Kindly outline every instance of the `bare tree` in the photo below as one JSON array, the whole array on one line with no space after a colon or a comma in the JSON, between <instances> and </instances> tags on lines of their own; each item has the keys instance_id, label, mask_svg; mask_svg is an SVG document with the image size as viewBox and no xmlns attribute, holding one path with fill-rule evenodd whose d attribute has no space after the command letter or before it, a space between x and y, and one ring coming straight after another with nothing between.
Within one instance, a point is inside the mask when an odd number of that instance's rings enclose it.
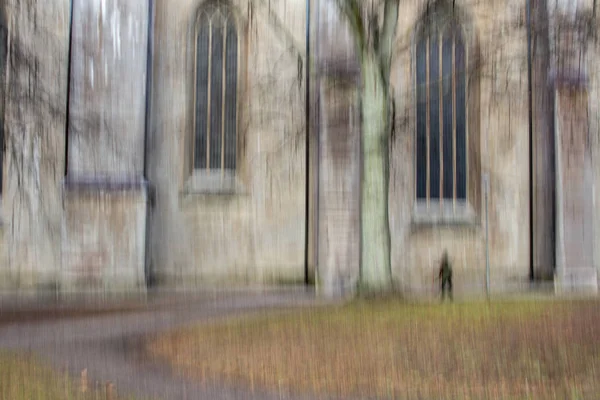
<instances>
[{"instance_id":1,"label":"bare tree","mask_svg":"<svg viewBox=\"0 0 600 400\"><path fill-rule=\"evenodd\" d=\"M389 168L389 144L393 123L394 105L390 87L390 76L392 52L398 20L399 0L335 0L342 18L348 23L353 37L361 69L361 82L360 89L362 113L362 151L363 163L361 193L361 237L362 245L360 262L362 271L360 287L368 291L387 291L391 289L390 232L388 214Z\"/></svg>"}]
</instances>

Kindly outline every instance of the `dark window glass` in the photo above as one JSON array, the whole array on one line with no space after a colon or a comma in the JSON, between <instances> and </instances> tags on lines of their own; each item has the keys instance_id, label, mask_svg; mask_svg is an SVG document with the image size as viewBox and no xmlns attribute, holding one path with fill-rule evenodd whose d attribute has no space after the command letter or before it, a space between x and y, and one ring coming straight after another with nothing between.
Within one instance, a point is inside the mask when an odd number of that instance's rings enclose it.
<instances>
[{"instance_id":1,"label":"dark window glass","mask_svg":"<svg viewBox=\"0 0 600 400\"><path fill-rule=\"evenodd\" d=\"M416 54L417 119L416 126L416 198L433 200L442 198L448 200L467 200L467 176L466 65L466 54L464 45L455 26L451 25L442 35L436 27L430 27L417 43Z\"/></svg>"},{"instance_id":2,"label":"dark window glass","mask_svg":"<svg viewBox=\"0 0 600 400\"><path fill-rule=\"evenodd\" d=\"M236 28L232 18L218 7L205 10L199 21L196 49L196 84L194 165L196 169L219 169L223 168L232 170L236 169L237 121L238 57L238 40Z\"/></svg>"},{"instance_id":3,"label":"dark window glass","mask_svg":"<svg viewBox=\"0 0 600 400\"><path fill-rule=\"evenodd\" d=\"M426 54L427 48L427 44L426 40L420 40L417 46L417 113L416 162L416 183L417 199L426 199L427 171L427 135L426 128L427 90L426 63L427 59Z\"/></svg>"},{"instance_id":4,"label":"dark window glass","mask_svg":"<svg viewBox=\"0 0 600 400\"><path fill-rule=\"evenodd\" d=\"M456 154L457 186L456 190L458 199L466 199L467 177L467 154L466 131L466 74L465 51L462 42L457 40L455 45L456 49L456 103L457 107L456 114Z\"/></svg>"},{"instance_id":5,"label":"dark window glass","mask_svg":"<svg viewBox=\"0 0 600 400\"><path fill-rule=\"evenodd\" d=\"M209 41L210 29L208 23L202 23L200 27L198 35L196 57L197 62L196 89L196 100L195 153L195 168L206 168L207 164L207 144L208 88Z\"/></svg>"},{"instance_id":6,"label":"dark window glass","mask_svg":"<svg viewBox=\"0 0 600 400\"><path fill-rule=\"evenodd\" d=\"M5 97L4 92L6 75L7 39L7 31L4 25L0 25L0 194L3 194L3 173L5 144L4 125L5 106L4 101Z\"/></svg>"},{"instance_id":7,"label":"dark window glass","mask_svg":"<svg viewBox=\"0 0 600 400\"><path fill-rule=\"evenodd\" d=\"M440 92L439 43L436 36L430 38L429 55L430 74L429 79L430 99L429 103L430 107L430 133L429 140L430 144L429 151L430 175L430 197L436 199L440 197L440 103Z\"/></svg>"},{"instance_id":8,"label":"dark window glass","mask_svg":"<svg viewBox=\"0 0 600 400\"><path fill-rule=\"evenodd\" d=\"M443 69L443 77L442 81L443 89L443 158L443 197L446 199L453 199L453 178L454 174L453 139L454 135L453 128L453 85L452 66L453 60L452 53L453 49L452 36L448 35L444 40L442 49Z\"/></svg>"},{"instance_id":9,"label":"dark window glass","mask_svg":"<svg viewBox=\"0 0 600 400\"><path fill-rule=\"evenodd\" d=\"M211 51L211 61L210 106L211 110L210 115L210 154L209 169L219 169L221 166L221 143L222 139L223 97L223 27L218 21L213 21Z\"/></svg>"},{"instance_id":10,"label":"dark window glass","mask_svg":"<svg viewBox=\"0 0 600 400\"><path fill-rule=\"evenodd\" d=\"M237 127L237 120L236 116L237 104L237 58L238 40L236 31L233 25L229 24L227 32L226 61L226 79L225 110L225 169L236 169L236 145L237 137L236 133Z\"/></svg>"}]
</instances>

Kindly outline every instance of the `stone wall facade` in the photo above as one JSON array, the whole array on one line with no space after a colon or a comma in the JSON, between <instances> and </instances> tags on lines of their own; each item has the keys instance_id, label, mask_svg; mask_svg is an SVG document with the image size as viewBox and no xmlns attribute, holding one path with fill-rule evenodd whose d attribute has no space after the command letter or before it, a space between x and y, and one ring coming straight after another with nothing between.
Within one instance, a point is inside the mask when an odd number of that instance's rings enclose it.
<instances>
[{"instance_id":1,"label":"stone wall facade","mask_svg":"<svg viewBox=\"0 0 600 400\"><path fill-rule=\"evenodd\" d=\"M488 230L487 245L489 253L491 290L505 290L509 286L525 286L529 276L529 182L526 25L525 20L525 1L495 2L464 1L455 5L454 12L461 27L466 50L467 102L467 176L468 206L474 215L466 219L457 211L449 212L446 222L433 222L419 217L419 211L415 204L415 147L416 113L414 44L416 27L426 14L426 1L414 2L402 12L393 77L395 94L397 101L397 126L402 128L396 135L391 152L392 172L390 199L390 224L392 232L392 255L395 277L403 290L425 293L432 291L432 283L443 250L447 249L455 270L454 284L457 291L484 291L486 282L486 189L487 193ZM487 175L488 185L483 181Z\"/></svg>"},{"instance_id":2,"label":"stone wall facade","mask_svg":"<svg viewBox=\"0 0 600 400\"><path fill-rule=\"evenodd\" d=\"M351 32L332 1L311 1L308 21L306 0L147 0L56 0L7 0L0 3L0 24L6 34L2 87L4 140L0 238L0 285L5 288L144 289L148 282L169 286L299 284L314 279L320 292L333 295L353 291L360 278L360 189L361 163L360 66ZM395 118L390 150L389 220L392 244L392 273L395 286L405 294L433 295L436 267L445 248L455 266L455 287L458 292L483 292L489 260L491 290L523 289L531 277L564 276L565 266L580 261L586 269L583 280L598 287L600 214L594 206L600 192L598 75L593 66L600 55L592 38L585 38L584 79L578 82L579 93L556 91L556 69L544 70L545 59L555 55L552 38L536 42L533 67L533 160L530 155L526 1L453 1L402 0L393 54L391 79ZM417 43L420 35L435 18L449 18L457 25L465 47L466 105L466 201L417 202ZM234 28L235 52L235 150L225 162L225 141L213 145L221 147L221 167L199 168L199 150L212 157L209 147L198 146L199 65L203 49L197 40L206 21ZM533 22L572 13L595 33L598 29L591 1L578 1L574 12L559 1L534 0ZM561 146L565 133L577 136L587 155L578 165L560 163L575 148ZM582 171L582 180L569 182L579 193L565 198L564 174ZM581 240L564 241L567 230L584 234ZM565 128L573 118L582 123L576 132ZM225 108L228 85L224 83L220 100ZM224 61L233 48L222 46ZM581 204L584 214L572 211Z\"/></svg>"},{"instance_id":3,"label":"stone wall facade","mask_svg":"<svg viewBox=\"0 0 600 400\"><path fill-rule=\"evenodd\" d=\"M192 153L194 133L195 22L200 12L211 3L195 0L180 0L175 7L172 1L156 0L155 5L153 60L153 77L148 145L148 178L154 187L156 199L152 208L149 224L149 266L159 282L166 284L210 285L215 284L304 283L305 189L305 58L306 16L304 2L287 0L274 2L237 0L230 3L231 13L237 27L239 48L238 111L238 155L233 187L224 187L220 177L215 178L212 188L203 186L203 177L193 167Z\"/></svg>"},{"instance_id":4,"label":"stone wall facade","mask_svg":"<svg viewBox=\"0 0 600 400\"><path fill-rule=\"evenodd\" d=\"M550 67L557 51L550 47L551 37L538 37L550 34L547 17L562 12L553 1L532 1L532 35L538 35L532 54L532 174L530 178L527 29L526 1L486 2L466 0L446 3L446 17L458 22L466 46L467 94L468 212L447 204L422 206L416 200L416 57L417 34L427 19L442 2L413 0L401 2L391 77L395 109L395 128L390 155L391 169L389 203L393 278L400 292L417 295L432 295L437 289L434 280L442 253L446 248L455 266L454 285L459 292L483 292L486 288L486 268L488 259L490 291L512 291L527 288L531 277L545 279L555 277L557 288L563 287L564 276L556 268L561 256L560 207L556 202L565 189L557 187L557 155L564 150L555 140L560 123L555 105L556 71ZM353 71L357 63L352 36L344 33L350 31L332 10L332 2L321 2L314 20L321 22L313 30L313 45L319 49L318 91L330 85L330 76L340 76L340 67ZM596 231L600 228L593 204L597 187L597 173L587 174L578 197L585 199L586 207L582 215L572 213L568 220L576 230L581 224L574 220L584 218L589 229L576 233L585 238L572 239L572 255L582 246L595 250L595 255L585 253L583 265L575 266L581 257L563 261L574 269L582 268L581 278L568 278L574 286L597 287L598 251ZM336 233L342 244L319 232L316 246L323 284L333 291L346 285L344 276L354 277L354 283L360 274L358 263L342 263L322 256L331 252L344 252L344 259L358 260L357 247L345 247L343 238L351 236L355 227L345 224L345 231ZM320 212L328 214L323 197L347 199L343 209L356 220L359 211L352 206L354 198L331 192L331 183L318 180L317 195ZM593 91L597 80L592 61L598 56L589 52L585 58L575 58L588 73L585 80L586 90ZM597 164L597 120L582 132L589 144L591 166ZM565 111L572 120L577 112L592 116L597 114L595 97L591 96L583 104ZM566 8L578 10L575 19L581 20L592 14L592 2L580 1L576 7L571 4ZM329 135L324 127L331 123L326 114L318 114L314 130L320 135ZM354 121L346 120L346 132L357 141L361 131L353 129ZM349 266L351 270L332 281L333 272ZM586 23L595 33L598 22L594 19ZM326 36L332 32L339 37L329 43ZM321 150L318 160L326 162L328 155ZM355 154L350 150L344 157L352 160ZM345 85L339 85L340 94L349 90ZM361 180L358 174L352 178L355 185ZM344 166L346 175L351 170Z\"/></svg>"},{"instance_id":5,"label":"stone wall facade","mask_svg":"<svg viewBox=\"0 0 600 400\"><path fill-rule=\"evenodd\" d=\"M34 288L47 285L55 285L60 281L61 261L61 230L63 218L62 197L62 181L64 177L67 97L68 87L68 58L70 22L68 1L49 2L9 0L2 2L3 23L7 29L7 52L5 62L5 84L2 91L5 103L3 118L4 130L3 182L1 211L2 225L1 229L2 247L0 274L0 285L9 288Z\"/></svg>"}]
</instances>

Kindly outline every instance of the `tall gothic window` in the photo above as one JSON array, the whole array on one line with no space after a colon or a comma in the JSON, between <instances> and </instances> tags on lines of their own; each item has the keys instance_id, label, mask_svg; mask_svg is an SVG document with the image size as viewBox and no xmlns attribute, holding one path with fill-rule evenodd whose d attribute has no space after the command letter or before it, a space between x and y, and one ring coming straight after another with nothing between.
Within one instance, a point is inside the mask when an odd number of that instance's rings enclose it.
<instances>
[{"instance_id":1,"label":"tall gothic window","mask_svg":"<svg viewBox=\"0 0 600 400\"><path fill-rule=\"evenodd\" d=\"M467 200L467 140L466 95L466 53L459 26L449 17L445 15L439 18L432 18L419 38L416 51L417 108L416 157L416 200L443 201Z\"/></svg>"},{"instance_id":2,"label":"tall gothic window","mask_svg":"<svg viewBox=\"0 0 600 400\"><path fill-rule=\"evenodd\" d=\"M204 8L197 21L196 32L195 126L194 169L219 171L236 169L237 120L238 62L238 38L236 26L233 16L226 7L219 5Z\"/></svg>"}]
</instances>

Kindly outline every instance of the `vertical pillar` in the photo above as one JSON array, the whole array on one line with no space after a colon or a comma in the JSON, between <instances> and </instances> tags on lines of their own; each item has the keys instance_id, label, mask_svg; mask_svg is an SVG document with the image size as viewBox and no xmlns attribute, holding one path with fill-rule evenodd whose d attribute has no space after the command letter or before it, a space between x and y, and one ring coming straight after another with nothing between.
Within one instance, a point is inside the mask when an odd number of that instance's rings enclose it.
<instances>
[{"instance_id":1,"label":"vertical pillar","mask_svg":"<svg viewBox=\"0 0 600 400\"><path fill-rule=\"evenodd\" d=\"M551 12L552 42L554 55L552 62L555 73L554 87L556 148L557 194L556 216L557 220L557 242L556 257L557 261L556 282L556 289L563 292L572 291L598 291L597 272L594 266L593 254L594 250L594 216L593 200L594 186L589 133L590 126L586 68L587 25L589 21L584 17L579 2L555 0Z\"/></svg>"},{"instance_id":2,"label":"vertical pillar","mask_svg":"<svg viewBox=\"0 0 600 400\"><path fill-rule=\"evenodd\" d=\"M318 2L320 17L318 22L319 40L317 55L317 73L319 77L317 85L319 110L317 164L317 246L318 290L328 296L345 296L354 293L359 276L360 252L360 179L361 170L360 155L361 132L358 85L359 79L359 68L352 37L348 29L339 18L338 11L333 1Z\"/></svg>"},{"instance_id":3,"label":"vertical pillar","mask_svg":"<svg viewBox=\"0 0 600 400\"><path fill-rule=\"evenodd\" d=\"M144 160L145 108L149 11L149 1L111 0L72 0L73 4L70 90L68 142L68 165L64 188L64 212L62 236L63 281L68 288L84 286L88 291L91 286L102 290L109 288L139 288L144 286L144 267L146 208L146 184L143 176Z\"/></svg>"},{"instance_id":4,"label":"vertical pillar","mask_svg":"<svg viewBox=\"0 0 600 400\"><path fill-rule=\"evenodd\" d=\"M533 122L533 188L533 211L533 273L535 278L540 279L552 278L555 270L556 263L554 251L555 247L555 198L556 194L554 126L554 90L548 83L550 69L549 60L550 54L547 0L531 0L532 9L532 28L534 36L532 54L532 82L533 102L532 106Z\"/></svg>"}]
</instances>

